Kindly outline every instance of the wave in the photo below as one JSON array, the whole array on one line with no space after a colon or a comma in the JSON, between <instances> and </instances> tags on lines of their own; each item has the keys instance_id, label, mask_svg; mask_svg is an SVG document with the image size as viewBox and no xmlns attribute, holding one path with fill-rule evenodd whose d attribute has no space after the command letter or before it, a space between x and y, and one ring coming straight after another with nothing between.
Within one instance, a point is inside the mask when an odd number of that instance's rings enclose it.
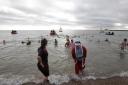
<instances>
[{"instance_id":1,"label":"wave","mask_svg":"<svg viewBox=\"0 0 128 85\"><path fill-rule=\"evenodd\" d=\"M50 83L52 84L59 85L65 83L67 83L72 80L80 81L81 80L91 80L104 79L115 77L128 77L128 71L126 72L122 72L118 74L114 74L110 76L102 76L98 77L89 75L90 76L78 76L74 74L70 75L51 75L49 78Z\"/></svg>"},{"instance_id":2,"label":"wave","mask_svg":"<svg viewBox=\"0 0 128 85\"><path fill-rule=\"evenodd\" d=\"M24 83L24 82L28 82L33 80L35 77L31 75L30 75L26 77L19 75L6 74L4 75L0 75L0 85L20 85ZM11 76L11 77L10 78L10 76Z\"/></svg>"},{"instance_id":3,"label":"wave","mask_svg":"<svg viewBox=\"0 0 128 85\"><path fill-rule=\"evenodd\" d=\"M49 76L49 78L50 84L61 85L59 84L67 83L73 80L79 81L82 80L90 80L105 79L115 77L128 77L128 72L122 72L118 74L114 74L111 76L106 77L104 76L99 77L88 75L90 76L78 76L74 74L69 75L65 74L66 75L53 74ZM24 83L29 82L33 82L38 83L42 81L33 75L29 75L25 76L17 75L7 74L5 75L0 75L0 85L22 85ZM10 76L12 77L9 77Z\"/></svg>"}]
</instances>

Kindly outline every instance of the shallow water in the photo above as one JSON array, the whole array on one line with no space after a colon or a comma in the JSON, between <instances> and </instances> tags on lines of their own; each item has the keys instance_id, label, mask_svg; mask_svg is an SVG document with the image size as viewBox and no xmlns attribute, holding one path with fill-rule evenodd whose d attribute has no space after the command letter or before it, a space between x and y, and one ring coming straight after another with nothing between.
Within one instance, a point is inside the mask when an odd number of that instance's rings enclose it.
<instances>
[{"instance_id":1,"label":"shallow water","mask_svg":"<svg viewBox=\"0 0 128 85\"><path fill-rule=\"evenodd\" d=\"M11 85L18 85L23 82L28 81L35 81L39 79L42 75L38 70L36 65L37 61L36 59L37 57L37 50L40 45L38 42L42 36L46 37L48 40L48 44L47 48L49 53L49 60L50 72L51 76L49 78L53 83L57 82L68 81L70 77L71 74L73 78L74 76L75 78L74 71L74 63L70 53L69 49L68 49L64 47L65 41L65 35L69 35L72 37L79 37L82 43L87 49L88 53L87 52L86 64L86 68L83 76L104 77L108 77L114 75L121 74L128 71L128 52L122 54L119 48L119 45L123 39L123 38L128 37L128 33L125 31L116 31L114 36L112 36L104 35L103 33L99 33L99 31L72 31L66 30L62 33L59 33L59 39L58 37L54 37L49 36L49 31L18 31L18 34L14 35L10 35L10 31L0 31L0 85L4 84ZM21 44L21 41L26 41L28 37L32 40L32 44L29 46L24 45L26 44ZM56 47L55 48L54 41L55 38L57 38L58 42L58 46ZM3 45L1 41L5 39L7 41L6 45ZM109 38L110 42L104 42L105 38Z\"/></svg>"}]
</instances>

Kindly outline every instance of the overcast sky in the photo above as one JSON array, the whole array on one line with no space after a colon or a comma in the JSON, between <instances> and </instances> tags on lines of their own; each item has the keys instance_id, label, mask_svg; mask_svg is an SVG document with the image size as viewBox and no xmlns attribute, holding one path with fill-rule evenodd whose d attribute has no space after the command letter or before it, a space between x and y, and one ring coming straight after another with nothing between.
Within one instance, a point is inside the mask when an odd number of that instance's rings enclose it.
<instances>
[{"instance_id":1,"label":"overcast sky","mask_svg":"<svg viewBox=\"0 0 128 85\"><path fill-rule=\"evenodd\" d=\"M23 25L42 26L68 26L70 27L75 26L79 27L78 26L82 27L86 29L107 28L127 29L128 29L128 0L0 0L0 25Z\"/></svg>"}]
</instances>

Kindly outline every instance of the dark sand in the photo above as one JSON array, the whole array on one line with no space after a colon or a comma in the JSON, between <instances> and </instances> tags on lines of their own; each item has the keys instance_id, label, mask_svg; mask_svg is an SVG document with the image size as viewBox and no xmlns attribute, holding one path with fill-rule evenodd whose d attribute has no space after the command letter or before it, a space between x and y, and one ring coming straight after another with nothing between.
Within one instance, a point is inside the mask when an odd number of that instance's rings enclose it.
<instances>
[{"instance_id":1,"label":"dark sand","mask_svg":"<svg viewBox=\"0 0 128 85\"><path fill-rule=\"evenodd\" d=\"M86 80L82 80L76 81L78 80L72 80L67 83L60 84L63 85L128 85L128 77L112 77L110 78L105 79L101 79L91 80L93 79ZM44 82L43 84L39 83L41 84L37 84L33 82L27 82L29 83L25 83L21 85L53 85L55 84L51 84Z\"/></svg>"}]
</instances>

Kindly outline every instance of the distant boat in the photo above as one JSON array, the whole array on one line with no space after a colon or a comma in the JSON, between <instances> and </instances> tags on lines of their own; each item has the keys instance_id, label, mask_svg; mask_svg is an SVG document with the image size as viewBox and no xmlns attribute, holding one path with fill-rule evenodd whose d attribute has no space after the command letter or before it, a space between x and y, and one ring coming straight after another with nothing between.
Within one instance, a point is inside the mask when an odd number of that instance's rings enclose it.
<instances>
[{"instance_id":1,"label":"distant boat","mask_svg":"<svg viewBox=\"0 0 128 85\"><path fill-rule=\"evenodd\" d=\"M12 34L17 34L17 31L16 30L12 30L11 33Z\"/></svg>"},{"instance_id":2,"label":"distant boat","mask_svg":"<svg viewBox=\"0 0 128 85\"><path fill-rule=\"evenodd\" d=\"M59 32L62 32L62 28L60 26Z\"/></svg>"},{"instance_id":3,"label":"distant boat","mask_svg":"<svg viewBox=\"0 0 128 85\"><path fill-rule=\"evenodd\" d=\"M51 30L50 33L51 36L56 35L57 35L55 31L56 30Z\"/></svg>"},{"instance_id":4,"label":"distant boat","mask_svg":"<svg viewBox=\"0 0 128 85\"><path fill-rule=\"evenodd\" d=\"M114 35L114 32L106 32L105 36L106 35Z\"/></svg>"}]
</instances>

